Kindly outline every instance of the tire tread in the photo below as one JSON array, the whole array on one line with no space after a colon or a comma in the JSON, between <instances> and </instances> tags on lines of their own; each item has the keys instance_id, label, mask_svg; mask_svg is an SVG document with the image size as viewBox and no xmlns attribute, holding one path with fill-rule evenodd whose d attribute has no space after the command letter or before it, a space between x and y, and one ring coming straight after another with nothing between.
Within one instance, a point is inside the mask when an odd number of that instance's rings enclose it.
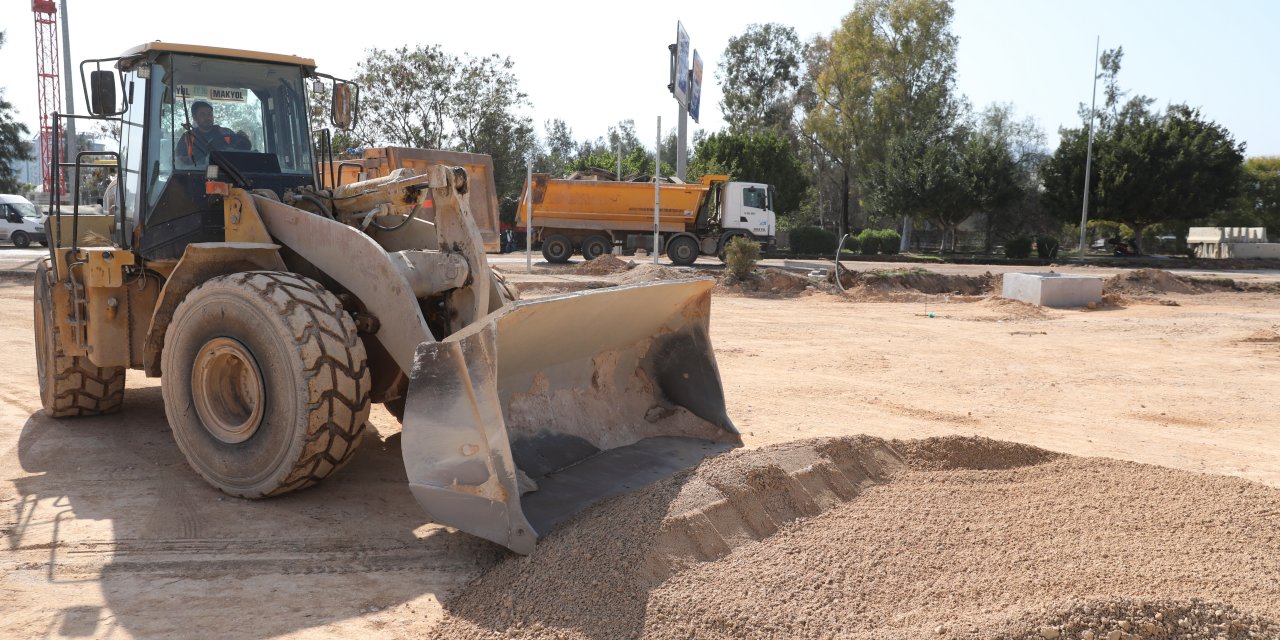
<instances>
[{"instance_id":1,"label":"tire tread","mask_svg":"<svg viewBox=\"0 0 1280 640\"><path fill-rule=\"evenodd\" d=\"M85 356L66 355L58 322L46 322L46 339L53 343L53 361L45 363L48 379L43 382L53 386L48 403L42 403L47 414L55 418L102 415L118 412L123 404L126 369L122 367L97 367ZM42 295L39 290L42 285L51 289L56 284L53 280L49 259L45 258L38 269L36 276L36 296ZM37 358L46 358L43 345L36 344Z\"/></svg>"}]
</instances>

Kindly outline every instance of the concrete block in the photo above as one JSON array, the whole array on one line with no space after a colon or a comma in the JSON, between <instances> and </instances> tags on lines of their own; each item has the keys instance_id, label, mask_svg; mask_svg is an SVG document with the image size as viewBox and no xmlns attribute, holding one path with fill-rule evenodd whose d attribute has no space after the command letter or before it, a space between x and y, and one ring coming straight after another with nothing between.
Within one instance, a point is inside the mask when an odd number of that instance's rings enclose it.
<instances>
[{"instance_id":1,"label":"concrete block","mask_svg":"<svg viewBox=\"0 0 1280 640\"><path fill-rule=\"evenodd\" d=\"M1053 273L1006 273L1003 278L1002 296L1036 305L1054 307L1078 307L1101 302L1103 287L1103 278Z\"/></svg>"}]
</instances>

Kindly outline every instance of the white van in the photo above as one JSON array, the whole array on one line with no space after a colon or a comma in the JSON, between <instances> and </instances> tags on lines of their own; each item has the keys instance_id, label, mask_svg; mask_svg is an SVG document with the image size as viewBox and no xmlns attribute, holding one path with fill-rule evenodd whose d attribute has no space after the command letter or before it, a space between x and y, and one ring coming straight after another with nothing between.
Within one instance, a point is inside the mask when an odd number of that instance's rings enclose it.
<instances>
[{"instance_id":1,"label":"white van","mask_svg":"<svg viewBox=\"0 0 1280 640\"><path fill-rule=\"evenodd\" d=\"M21 196L0 194L0 241L6 240L13 243L16 247L25 248L33 241L47 246L47 239L43 217L34 204Z\"/></svg>"}]
</instances>

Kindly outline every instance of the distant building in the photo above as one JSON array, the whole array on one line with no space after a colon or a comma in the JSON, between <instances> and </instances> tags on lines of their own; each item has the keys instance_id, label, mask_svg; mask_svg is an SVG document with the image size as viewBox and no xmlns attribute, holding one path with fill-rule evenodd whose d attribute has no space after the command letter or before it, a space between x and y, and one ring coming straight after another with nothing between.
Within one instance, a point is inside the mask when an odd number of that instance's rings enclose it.
<instances>
[{"instance_id":1,"label":"distant building","mask_svg":"<svg viewBox=\"0 0 1280 640\"><path fill-rule=\"evenodd\" d=\"M43 193L43 171L44 161L38 133L30 136L27 140L31 147L32 155L30 159L12 161L8 164L16 174L19 181L35 186L31 194L18 194L27 196L32 200L41 204L47 204L47 198ZM106 143L98 139L79 134L77 136L80 151L107 151ZM82 191L82 200L88 202L97 197L97 193L90 193Z\"/></svg>"}]
</instances>

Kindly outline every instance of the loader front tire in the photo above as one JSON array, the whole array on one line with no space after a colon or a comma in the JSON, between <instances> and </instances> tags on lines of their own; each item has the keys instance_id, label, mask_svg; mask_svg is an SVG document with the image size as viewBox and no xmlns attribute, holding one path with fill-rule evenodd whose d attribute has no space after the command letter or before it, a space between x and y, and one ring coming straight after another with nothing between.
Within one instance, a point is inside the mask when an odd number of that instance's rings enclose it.
<instances>
[{"instance_id":1,"label":"loader front tire","mask_svg":"<svg viewBox=\"0 0 1280 640\"><path fill-rule=\"evenodd\" d=\"M338 299L315 281L287 272L257 271L212 278L190 293L177 309L166 332L162 360L162 392L167 416L177 444L192 467L208 482L225 493L246 498L270 497L314 485L343 466L351 457L364 434L370 407L370 373L354 321L344 312Z\"/></svg>"},{"instance_id":2,"label":"loader front tire","mask_svg":"<svg viewBox=\"0 0 1280 640\"><path fill-rule=\"evenodd\" d=\"M90 416L113 413L119 410L123 402L125 382L125 367L97 367L85 356L70 356L65 353L65 341L70 337L63 334L55 320L52 290L56 283L47 258L37 266L34 284L34 320L38 383L42 405L46 413L52 417Z\"/></svg>"}]
</instances>

